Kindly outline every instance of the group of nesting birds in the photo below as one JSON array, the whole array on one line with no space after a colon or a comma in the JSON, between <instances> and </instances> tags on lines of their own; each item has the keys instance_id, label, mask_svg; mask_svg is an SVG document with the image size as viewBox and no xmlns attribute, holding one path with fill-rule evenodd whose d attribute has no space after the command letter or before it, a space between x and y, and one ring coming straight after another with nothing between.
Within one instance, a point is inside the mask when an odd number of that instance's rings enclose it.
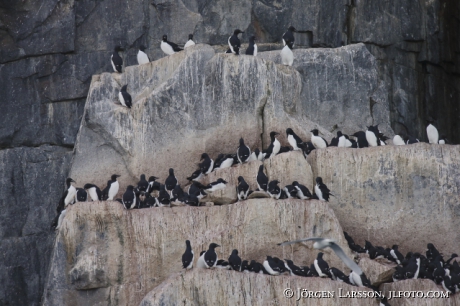
<instances>
[{"instance_id":1,"label":"group of nesting birds","mask_svg":"<svg viewBox=\"0 0 460 306\"><path fill-rule=\"evenodd\" d=\"M240 139L236 154L219 154L216 160L211 159L207 153L202 153L198 169L187 179L192 182L186 193L180 186L172 168L169 169L169 175L163 184L157 181L158 177L151 175L147 181L145 174L141 175L137 186L129 185L121 198L115 199L121 203L125 209L136 209L177 205L199 206L200 202L208 193L217 191L226 187L227 182L221 178L206 185L201 184L203 177L216 170L230 167L239 163L243 164L253 161L263 161L278 154L292 150L289 146L282 147L277 137L279 133L272 131L270 135L271 141L267 148L261 152L256 148L253 153L244 142L244 138ZM83 188L75 188L72 183L76 182L69 177L66 181L67 188L62 196L57 209L57 214L51 226L58 229L65 215L67 205L77 202L112 200L118 194L119 188L118 178L121 175L113 174L103 190L94 184L90 183L85 184ZM321 177L317 177L313 195L308 188L296 181L282 188L277 185L281 182L275 180L269 181L264 171L263 165L260 165L256 178L258 191L267 193L270 197L276 199L297 198L306 200L311 199L318 199L327 202L332 194L323 182ZM236 190L239 201L244 200L253 192L243 177L239 175ZM293 150L299 150L303 147L303 143L290 127L286 131L287 139Z\"/></svg>"},{"instance_id":2,"label":"group of nesting birds","mask_svg":"<svg viewBox=\"0 0 460 306\"><path fill-rule=\"evenodd\" d=\"M354 242L351 236L344 232L345 237L351 250L357 253L365 253L369 254L370 259L384 258L397 264L393 277L394 282L407 279L432 279L437 285L441 284L445 290L454 293L460 292L460 267L458 262L460 259L455 252L445 261L442 255L431 242L427 244L426 256L419 253L408 252L405 257L398 251L398 245L393 245L391 249L378 246L374 246L366 239L364 248Z\"/></svg>"},{"instance_id":3,"label":"group of nesting birds","mask_svg":"<svg viewBox=\"0 0 460 306\"><path fill-rule=\"evenodd\" d=\"M214 242L210 244L208 250L201 252L196 263L196 267L202 269L211 269L216 268L232 270L239 272L273 275L274 276L286 274L304 277L317 277L330 278L336 281L344 282L348 284L363 287L367 287L375 291L379 291L371 283L365 274L357 264L345 254L343 250L334 240L314 237L291 241L278 244L279 246L283 246L308 241L314 241L313 248L318 249L331 248L334 252L344 263L351 271L349 275L345 275L342 271L334 267L329 267L328 263L323 259L323 253L319 252L313 263L309 266L298 266L294 264L292 260L286 259L282 260L276 257L269 256L261 263L254 260L242 260L239 255L238 250L234 249L228 258L228 261L219 258L215 249L220 246ZM182 257L182 267L187 270L193 269L195 256L190 241L186 239L186 249ZM389 305L385 297L379 295L380 305Z\"/></svg>"},{"instance_id":4,"label":"group of nesting birds","mask_svg":"<svg viewBox=\"0 0 460 306\"><path fill-rule=\"evenodd\" d=\"M284 46L281 52L281 58L282 64L292 66L294 58L292 50L295 42L294 32L305 32L303 31L298 31L291 25L283 35L282 39ZM236 55L240 55L241 42L237 35L245 33L237 28L228 39L228 45L229 47L226 53L232 53ZM162 51L167 55L171 55L183 50L175 43L168 41L167 35L163 35L160 46ZM112 55L111 56L111 62L114 72L122 73L123 62L123 58L117 53L124 50L121 46L116 46ZM127 91L127 84L124 84L119 93L119 101L124 106L130 108L132 107L132 100L131 96ZM251 36L249 39L249 44L245 53L246 55L257 56L258 49L255 36ZM141 45L138 52L137 57L138 64L141 65L146 64L150 62L150 58L145 52L145 46ZM184 44L184 49L194 45L193 34L189 34L189 40Z\"/></svg>"}]
</instances>

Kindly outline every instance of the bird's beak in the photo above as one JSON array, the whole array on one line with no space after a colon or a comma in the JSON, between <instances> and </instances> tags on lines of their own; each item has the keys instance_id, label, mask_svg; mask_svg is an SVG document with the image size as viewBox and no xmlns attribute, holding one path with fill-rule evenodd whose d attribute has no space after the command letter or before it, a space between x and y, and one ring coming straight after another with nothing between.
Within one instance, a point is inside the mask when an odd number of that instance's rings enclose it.
<instances>
[{"instance_id":1,"label":"bird's beak","mask_svg":"<svg viewBox=\"0 0 460 306\"><path fill-rule=\"evenodd\" d=\"M76 182L76 181L72 179L71 182L77 183Z\"/></svg>"}]
</instances>

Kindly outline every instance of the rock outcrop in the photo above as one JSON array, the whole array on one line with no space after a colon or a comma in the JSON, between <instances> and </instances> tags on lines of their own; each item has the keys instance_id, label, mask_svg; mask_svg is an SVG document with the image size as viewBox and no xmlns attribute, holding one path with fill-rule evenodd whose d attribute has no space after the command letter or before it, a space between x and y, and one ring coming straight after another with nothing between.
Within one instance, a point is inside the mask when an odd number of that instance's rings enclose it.
<instances>
[{"instance_id":1,"label":"rock outcrop","mask_svg":"<svg viewBox=\"0 0 460 306\"><path fill-rule=\"evenodd\" d=\"M354 239L356 243L363 245L366 238L375 245L390 247L394 244L400 245L401 252L423 252L426 248L427 243L433 243L447 255L457 251L460 244L460 233L454 229L460 227L460 153L459 146L443 145L434 145L421 143L405 146L389 146L359 149L344 149L330 148L313 151L308 158L315 177L320 176L335 196L330 203L343 227Z\"/></svg>"},{"instance_id":2,"label":"rock outcrop","mask_svg":"<svg viewBox=\"0 0 460 306\"><path fill-rule=\"evenodd\" d=\"M336 305L377 305L375 298L349 298L352 292L360 291L369 296L373 296L373 291L367 288L361 288L328 279L299 277L295 276L272 276L256 274L245 274L232 271L211 270L195 270L182 274L173 275L162 284L147 294L139 306L170 305L272 305L288 305L309 304L329 306ZM292 289L293 297L286 299L284 289ZM299 296L303 289L307 289L303 297Z\"/></svg>"},{"instance_id":3,"label":"rock outcrop","mask_svg":"<svg viewBox=\"0 0 460 306\"><path fill-rule=\"evenodd\" d=\"M328 87L338 87L338 78L329 78L327 73L317 75L305 84L303 80L309 71L299 72L292 67L277 65L271 61L253 57L218 54L209 46L199 45L177 54L142 66L128 67L123 74L105 73L94 77L86 106L70 176L78 180L103 185L107 179L108 171L126 174L119 179L123 187L136 180L141 173L150 173L164 180L169 167L175 168L175 173L183 186L186 177L194 171L202 153L207 152L213 159L220 153L236 153L239 138L244 137L245 143L253 149L268 147L270 130L281 132L280 141L286 142L285 129L291 127L306 140L310 138L310 130L317 126L328 140L333 136L309 115L307 106L316 100L315 96L305 95L305 90L314 87L317 92L326 92ZM335 51L323 50L297 50L308 61L312 61L330 71L341 70L340 78L354 80L345 93L329 97L327 103L328 107L342 110L345 119L337 121L348 131L362 129L373 121L368 101L379 89L376 61L361 43L341 48ZM123 108L117 100L119 90L123 84L128 84L128 90L133 98L133 109ZM342 105L356 103L356 100L365 101L360 112ZM386 115L390 114L387 106Z\"/></svg>"},{"instance_id":4,"label":"rock outcrop","mask_svg":"<svg viewBox=\"0 0 460 306\"><path fill-rule=\"evenodd\" d=\"M206 207L155 208L127 211L117 202L78 203L69 207L65 220L59 232L52 257L52 266L45 292L44 305L88 305L106 301L110 304L125 305L137 305L149 291L161 283L172 274L181 270L181 257L185 250L185 240L190 239L197 260L200 251L206 249L212 241L222 246L217 249L218 256L226 260L234 248L239 249L239 255L244 259L263 261L267 255L288 258L301 265L310 265L316 257L318 251L313 249L312 243L298 244L292 246L278 247L277 243L289 240L312 236L335 237L350 256L341 228L333 212L326 203L314 200L288 200L254 199L229 205ZM345 271L343 264L337 256L327 249L324 258L333 266Z\"/></svg>"}]
</instances>

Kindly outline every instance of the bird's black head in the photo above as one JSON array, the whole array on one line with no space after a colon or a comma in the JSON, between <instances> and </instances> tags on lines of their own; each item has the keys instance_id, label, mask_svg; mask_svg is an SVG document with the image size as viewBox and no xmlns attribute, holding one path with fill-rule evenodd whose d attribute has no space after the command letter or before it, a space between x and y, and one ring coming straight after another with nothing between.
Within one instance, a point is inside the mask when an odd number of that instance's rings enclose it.
<instances>
[{"instance_id":1,"label":"bird's black head","mask_svg":"<svg viewBox=\"0 0 460 306\"><path fill-rule=\"evenodd\" d=\"M186 246L190 246L191 245L189 240L186 240Z\"/></svg>"},{"instance_id":2,"label":"bird's black head","mask_svg":"<svg viewBox=\"0 0 460 306\"><path fill-rule=\"evenodd\" d=\"M428 243L427 246L428 249L430 250L434 249L434 245L432 243Z\"/></svg>"},{"instance_id":3,"label":"bird's black head","mask_svg":"<svg viewBox=\"0 0 460 306\"><path fill-rule=\"evenodd\" d=\"M146 47L144 45L140 45L139 50L141 51L145 51Z\"/></svg>"},{"instance_id":4,"label":"bird's black head","mask_svg":"<svg viewBox=\"0 0 460 306\"><path fill-rule=\"evenodd\" d=\"M324 183L323 182L321 177L317 177L316 179L316 183L320 184Z\"/></svg>"},{"instance_id":5,"label":"bird's black head","mask_svg":"<svg viewBox=\"0 0 460 306\"><path fill-rule=\"evenodd\" d=\"M154 182L155 180L160 179L154 176L150 176L148 181L150 182Z\"/></svg>"},{"instance_id":6,"label":"bird's black head","mask_svg":"<svg viewBox=\"0 0 460 306\"><path fill-rule=\"evenodd\" d=\"M201 156L201 160L209 158L209 155L207 153L203 153Z\"/></svg>"},{"instance_id":7,"label":"bird's black head","mask_svg":"<svg viewBox=\"0 0 460 306\"><path fill-rule=\"evenodd\" d=\"M294 42L291 41L287 41L286 44L292 51L294 45Z\"/></svg>"},{"instance_id":8,"label":"bird's black head","mask_svg":"<svg viewBox=\"0 0 460 306\"><path fill-rule=\"evenodd\" d=\"M164 36L163 34L162 41L166 42L167 40L167 35L165 34Z\"/></svg>"},{"instance_id":9,"label":"bird's black head","mask_svg":"<svg viewBox=\"0 0 460 306\"><path fill-rule=\"evenodd\" d=\"M343 135L341 131L337 131L337 136L338 138L342 136Z\"/></svg>"},{"instance_id":10,"label":"bird's black head","mask_svg":"<svg viewBox=\"0 0 460 306\"><path fill-rule=\"evenodd\" d=\"M146 178L145 174L141 174L140 176L140 180L146 180Z\"/></svg>"},{"instance_id":11,"label":"bird's black head","mask_svg":"<svg viewBox=\"0 0 460 306\"><path fill-rule=\"evenodd\" d=\"M298 186L299 185L298 181L293 181L292 184L292 186Z\"/></svg>"},{"instance_id":12,"label":"bird's black head","mask_svg":"<svg viewBox=\"0 0 460 306\"><path fill-rule=\"evenodd\" d=\"M241 33L245 33L244 32L238 29L234 30L234 35L237 35Z\"/></svg>"},{"instance_id":13,"label":"bird's black head","mask_svg":"<svg viewBox=\"0 0 460 306\"><path fill-rule=\"evenodd\" d=\"M235 249L231 251L233 252L230 254L234 255L238 255L238 251L239 250Z\"/></svg>"},{"instance_id":14,"label":"bird's black head","mask_svg":"<svg viewBox=\"0 0 460 306\"><path fill-rule=\"evenodd\" d=\"M319 129L314 129L309 132L313 133L313 135L318 136L319 131L317 130Z\"/></svg>"},{"instance_id":15,"label":"bird's black head","mask_svg":"<svg viewBox=\"0 0 460 306\"><path fill-rule=\"evenodd\" d=\"M191 40L193 39L193 34L189 34L188 39Z\"/></svg>"},{"instance_id":16,"label":"bird's black head","mask_svg":"<svg viewBox=\"0 0 460 306\"><path fill-rule=\"evenodd\" d=\"M254 43L256 41L256 37L254 35L249 38L249 42Z\"/></svg>"},{"instance_id":17,"label":"bird's black head","mask_svg":"<svg viewBox=\"0 0 460 306\"><path fill-rule=\"evenodd\" d=\"M133 191L134 190L134 186L132 185L128 185L127 188L127 190Z\"/></svg>"},{"instance_id":18,"label":"bird's black head","mask_svg":"<svg viewBox=\"0 0 460 306\"><path fill-rule=\"evenodd\" d=\"M171 168L169 170L169 175L173 175L172 176L174 175L174 170L175 169Z\"/></svg>"},{"instance_id":19,"label":"bird's black head","mask_svg":"<svg viewBox=\"0 0 460 306\"><path fill-rule=\"evenodd\" d=\"M286 130L286 134L289 135L293 135L294 133L292 129L293 128L287 128Z\"/></svg>"},{"instance_id":20,"label":"bird's black head","mask_svg":"<svg viewBox=\"0 0 460 306\"><path fill-rule=\"evenodd\" d=\"M219 178L217 181L217 183L220 183L227 184L227 181L223 180L225 179Z\"/></svg>"},{"instance_id":21,"label":"bird's black head","mask_svg":"<svg viewBox=\"0 0 460 306\"><path fill-rule=\"evenodd\" d=\"M72 178L67 178L66 181L67 185L69 185L73 182L76 183Z\"/></svg>"},{"instance_id":22,"label":"bird's black head","mask_svg":"<svg viewBox=\"0 0 460 306\"><path fill-rule=\"evenodd\" d=\"M270 132L270 136L273 140L277 135L278 137L279 133L274 131Z\"/></svg>"},{"instance_id":23,"label":"bird's black head","mask_svg":"<svg viewBox=\"0 0 460 306\"><path fill-rule=\"evenodd\" d=\"M254 151L257 156L260 154L260 151L257 147Z\"/></svg>"},{"instance_id":24,"label":"bird's black head","mask_svg":"<svg viewBox=\"0 0 460 306\"><path fill-rule=\"evenodd\" d=\"M392 249L397 250L398 250L398 245L394 245L393 244Z\"/></svg>"},{"instance_id":25,"label":"bird's black head","mask_svg":"<svg viewBox=\"0 0 460 306\"><path fill-rule=\"evenodd\" d=\"M324 253L323 252L319 252L317 255L317 258L320 259L323 257Z\"/></svg>"},{"instance_id":26,"label":"bird's black head","mask_svg":"<svg viewBox=\"0 0 460 306\"><path fill-rule=\"evenodd\" d=\"M262 166L261 164L259 167L259 172L263 172L264 168L263 164Z\"/></svg>"},{"instance_id":27,"label":"bird's black head","mask_svg":"<svg viewBox=\"0 0 460 306\"><path fill-rule=\"evenodd\" d=\"M430 116L430 118L429 116L426 120L427 124L434 124L435 120L435 118L434 118Z\"/></svg>"},{"instance_id":28,"label":"bird's black head","mask_svg":"<svg viewBox=\"0 0 460 306\"><path fill-rule=\"evenodd\" d=\"M270 182L270 183L278 185L280 182L278 180L274 180Z\"/></svg>"},{"instance_id":29,"label":"bird's black head","mask_svg":"<svg viewBox=\"0 0 460 306\"><path fill-rule=\"evenodd\" d=\"M116 45L114 49L117 53L119 51L123 51L123 49L120 45L117 45L117 47Z\"/></svg>"},{"instance_id":30,"label":"bird's black head","mask_svg":"<svg viewBox=\"0 0 460 306\"><path fill-rule=\"evenodd\" d=\"M221 246L215 243L211 243L209 246L209 249L213 250L217 247L219 247Z\"/></svg>"},{"instance_id":31,"label":"bird's black head","mask_svg":"<svg viewBox=\"0 0 460 306\"><path fill-rule=\"evenodd\" d=\"M417 252L418 253L414 253L413 256L413 257L418 258L422 257L421 256L421 254Z\"/></svg>"},{"instance_id":32,"label":"bird's black head","mask_svg":"<svg viewBox=\"0 0 460 306\"><path fill-rule=\"evenodd\" d=\"M295 27L291 26L287 29L292 32L296 32L296 31Z\"/></svg>"},{"instance_id":33,"label":"bird's black head","mask_svg":"<svg viewBox=\"0 0 460 306\"><path fill-rule=\"evenodd\" d=\"M244 178L241 176L238 177L238 181L240 184L243 180L244 182Z\"/></svg>"},{"instance_id":34,"label":"bird's black head","mask_svg":"<svg viewBox=\"0 0 460 306\"><path fill-rule=\"evenodd\" d=\"M122 92L126 92L127 90L127 86L129 85L125 84L127 85L123 85L120 91Z\"/></svg>"},{"instance_id":35,"label":"bird's black head","mask_svg":"<svg viewBox=\"0 0 460 306\"><path fill-rule=\"evenodd\" d=\"M242 138L240 138L239 142L240 146L243 146L244 144L244 139Z\"/></svg>"},{"instance_id":36,"label":"bird's black head","mask_svg":"<svg viewBox=\"0 0 460 306\"><path fill-rule=\"evenodd\" d=\"M113 181L117 180L118 177L120 177L120 175L114 174L111 176L111 180Z\"/></svg>"}]
</instances>

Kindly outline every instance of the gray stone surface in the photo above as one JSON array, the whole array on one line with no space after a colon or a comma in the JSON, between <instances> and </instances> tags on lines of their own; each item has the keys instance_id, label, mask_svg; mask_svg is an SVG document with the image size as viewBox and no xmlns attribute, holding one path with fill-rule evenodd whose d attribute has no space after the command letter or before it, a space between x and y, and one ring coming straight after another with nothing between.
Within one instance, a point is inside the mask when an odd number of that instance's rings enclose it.
<instances>
[{"instance_id":1,"label":"gray stone surface","mask_svg":"<svg viewBox=\"0 0 460 306\"><path fill-rule=\"evenodd\" d=\"M149 292L139 305L143 306L166 305L223 305L227 306L236 305L317 305L326 306L341 305L346 306L351 305L355 306L362 305L377 305L374 298L347 298L346 295L358 290L367 294L372 294L371 289L355 287L350 285L328 279L299 277L295 276L275 276L261 275L252 273L248 274L239 273L234 271L214 270L194 270L183 274L176 273L169 278L161 285ZM303 294L319 294L315 297L303 298L299 296L299 288L308 290ZM283 291L286 287L292 289L294 294L292 298L285 298Z\"/></svg>"},{"instance_id":2,"label":"gray stone surface","mask_svg":"<svg viewBox=\"0 0 460 306\"><path fill-rule=\"evenodd\" d=\"M200 251L207 248L212 241L222 246L216 249L219 258L227 259L233 249L238 249L241 257L245 259L262 261L269 255L290 259L301 265L310 265L316 257L318 250L313 249L313 243L305 243L281 247L276 244L287 240L313 236L334 237L350 257L352 252L347 248L343 232L331 208L321 201L252 199L229 205L206 207L192 207L154 208L126 211L119 202L96 202L78 203L70 207L59 231L52 256L50 272L44 295L44 305L91 305L102 303L113 305L137 305L155 287L159 285L171 275L182 270L181 257L185 248L185 239L190 240L195 254L195 267ZM327 249L323 258L333 265L344 271L344 265L331 250ZM203 282L202 289L209 286ZM169 305L175 300L165 302Z\"/></svg>"},{"instance_id":3,"label":"gray stone surface","mask_svg":"<svg viewBox=\"0 0 460 306\"><path fill-rule=\"evenodd\" d=\"M294 68L277 65L271 61L252 57L215 54L213 49L206 45L198 45L185 51L146 65L128 67L123 74L107 73L94 76L81 127L70 176L79 181L104 185L111 172L124 174L120 179L122 191L129 184L135 183L141 173L158 176L163 182L171 166L181 184L185 185L186 179L195 169L201 155L204 151L214 158L220 153L236 153L239 138L243 136L249 148L267 148L270 131L278 131L280 141L287 146L285 129L291 127L306 140L310 138L310 130L318 126L328 140L333 135L314 121L321 114L306 115L315 108L316 98L306 95L307 88L314 88L318 96L329 87L339 87L339 78L354 79L354 90L340 88L341 96L333 95L324 102L324 108L342 116L335 121L329 120L322 125L330 128L334 122L342 125L345 132L359 130L372 122L369 100L378 86L376 63L362 43L333 50L323 49L296 50L306 63L314 61L319 70L342 71L336 77L328 77L327 73L320 73L303 84L303 74L310 75L308 68L300 73ZM123 108L117 100L120 84L128 84L128 90L133 98L133 109ZM351 105L354 101L363 101L361 111L342 105ZM338 113L332 109L342 109Z\"/></svg>"},{"instance_id":4,"label":"gray stone surface","mask_svg":"<svg viewBox=\"0 0 460 306\"><path fill-rule=\"evenodd\" d=\"M330 203L343 227L353 238L357 244L364 245L364 240L369 240L375 245L387 247L397 244L403 254L410 252L425 252L427 243L432 243L445 254L457 253L460 242L460 233L456 230L460 225L460 146L442 145L433 145L421 143L404 146L389 146L360 149L330 148L315 150L308 157L314 176L321 176L324 182L335 196L330 198Z\"/></svg>"},{"instance_id":5,"label":"gray stone surface","mask_svg":"<svg viewBox=\"0 0 460 306\"><path fill-rule=\"evenodd\" d=\"M37 305L44 290L44 283L48 270L55 233L49 229L55 215L56 205L62 194L67 173L70 167L71 151L65 148L54 146L43 146L36 148L19 148L0 150L0 210L2 211L0 221L0 276L0 305Z\"/></svg>"}]
</instances>

